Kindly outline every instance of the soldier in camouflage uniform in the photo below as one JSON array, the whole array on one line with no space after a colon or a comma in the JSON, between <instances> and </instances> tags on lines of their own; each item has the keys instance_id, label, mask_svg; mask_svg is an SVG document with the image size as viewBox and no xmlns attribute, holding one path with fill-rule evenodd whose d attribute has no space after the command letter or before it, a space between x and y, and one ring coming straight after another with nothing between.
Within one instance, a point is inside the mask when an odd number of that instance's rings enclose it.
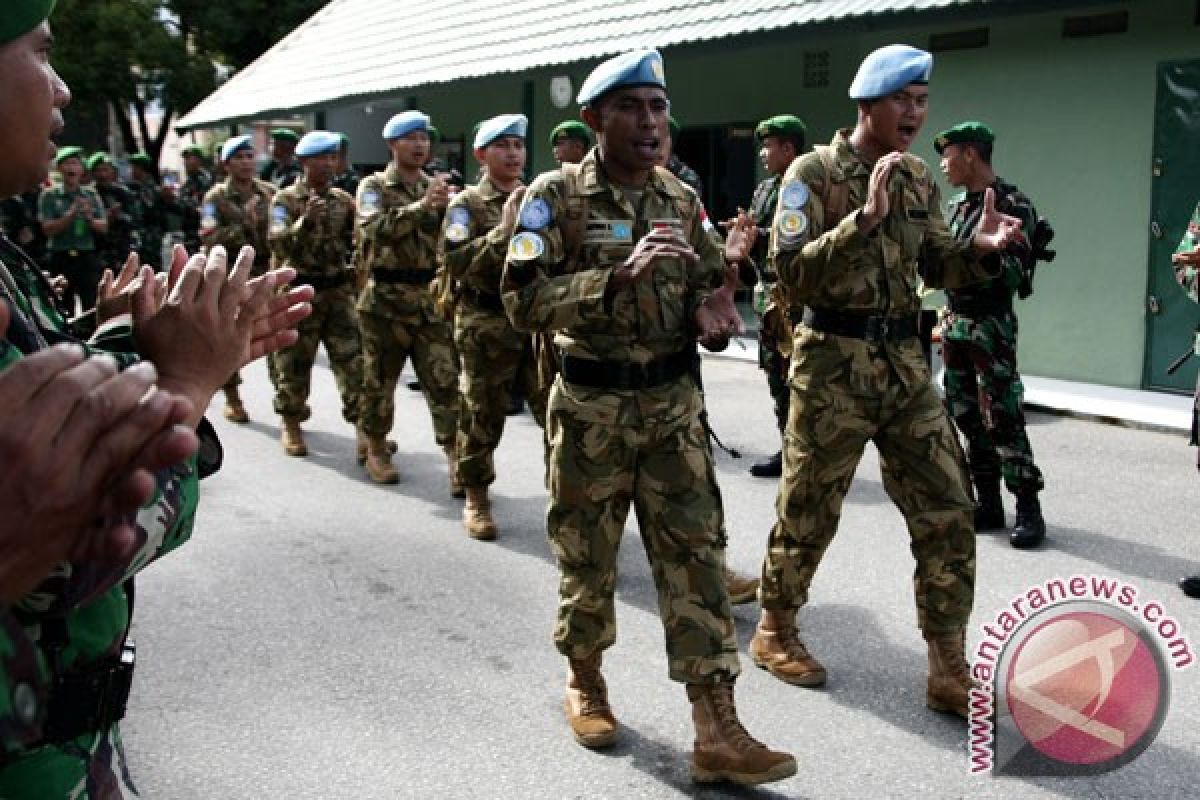
<instances>
[{"instance_id":1,"label":"soldier in camouflage uniform","mask_svg":"<svg viewBox=\"0 0 1200 800\"><path fill-rule=\"evenodd\" d=\"M168 202L163 194L163 190L154 177L154 163L147 154L138 152L129 157L131 176L127 186L137 199L138 213L136 223L138 227L139 257L141 263L152 266L157 270L161 270L163 239L168 227Z\"/></svg>"},{"instance_id":2,"label":"soldier in camouflage uniform","mask_svg":"<svg viewBox=\"0 0 1200 800\"><path fill-rule=\"evenodd\" d=\"M792 328L786 304L777 291L777 277L767 255L768 235L774 219L779 185L785 170L805 149L806 127L798 117L784 114L763 120L756 128L755 135L761 145L760 156L768 176L757 186L752 199L750 213L760 233L752 257L760 273L754 289L754 307L758 316L759 366L764 371L773 402L777 426L782 436L786 426L789 404L789 388L787 384ZM779 477L782 473L782 448L776 454L751 466L750 473L757 477Z\"/></svg>"},{"instance_id":3,"label":"soldier in camouflage uniform","mask_svg":"<svg viewBox=\"0 0 1200 800\"><path fill-rule=\"evenodd\" d=\"M457 436L458 474L466 495L463 520L468 535L479 540L493 540L498 532L491 513L488 488L495 480L493 454L500 441L505 423L505 413L514 382L518 382L539 426L545 427L545 392L538 384L536 363L522 358L529 336L515 330L504 312L499 291L506 246L516 224L516 213L524 190L520 183L525 163L525 137L527 122L523 114L494 117L480 124L474 140L475 156L487 174L478 184L460 191L448 205L439 244L440 268L460 287L455 318L454 341L461 360L459 428Z\"/></svg>"},{"instance_id":4,"label":"soldier in camouflage uniform","mask_svg":"<svg viewBox=\"0 0 1200 800\"><path fill-rule=\"evenodd\" d=\"M528 190L508 252L503 285L506 310L519 329L553 332L562 367L551 391L548 420L550 505L547 520L549 538L560 570L560 605L554 640L569 664L564 711L576 741L591 748L613 743L618 732L600 670L603 651L615 642L614 594L618 548L631 502L634 506L655 579L666 636L670 677L687 685L696 732L691 771L697 781L730 780L747 785L794 775L796 760L754 741L737 720L732 687L739 670L731 608L723 580L725 557L721 499L700 414L704 404L692 376L696 337L712 347L722 347L738 323L730 287L722 287L726 264L747 256L755 231L744 214L732 227L722 254L695 193L664 169L656 168L667 131L668 102L659 52L650 50L621 55L598 66L579 91L584 117L599 144L582 162L540 176Z\"/></svg>"},{"instance_id":5,"label":"soldier in camouflage uniform","mask_svg":"<svg viewBox=\"0 0 1200 800\"><path fill-rule=\"evenodd\" d=\"M977 531L1002 530L1005 526L1000 480L1017 497L1016 520L1009 540L1017 548L1035 547L1045 539L1045 524L1037 496L1044 484L1027 436L1022 405L1023 387L1017 368L1017 322L1012 299L1034 263L1030 237L1038 219L1031 201L1013 185L998 178L990 165L994 133L980 122L964 122L936 136L935 148L942 157L941 168L950 184L967 190L950 202L948 214L951 233L966 241L972 236L982 210L984 190L991 189L997 209L1022 221L1022 232L1000 257L1004 269L995 279L945 291L949 308L942 330L946 401L951 415L967 439L968 464L978 503L973 520Z\"/></svg>"},{"instance_id":6,"label":"soldier in camouflage uniform","mask_svg":"<svg viewBox=\"0 0 1200 800\"><path fill-rule=\"evenodd\" d=\"M669 136L664 140L659 166L663 166L677 178L692 189L699 198L703 199L703 187L701 179L697 172L679 158L674 151L674 143L681 130L679 123L673 116L668 116Z\"/></svg>"},{"instance_id":7,"label":"soldier in camouflage uniform","mask_svg":"<svg viewBox=\"0 0 1200 800\"><path fill-rule=\"evenodd\" d=\"M550 137L550 144L555 161L560 165L567 163L579 163L587 153L591 146L591 137L588 128L577 120L566 120L555 127L552 131Z\"/></svg>"},{"instance_id":8,"label":"soldier in camouflage uniform","mask_svg":"<svg viewBox=\"0 0 1200 800\"><path fill-rule=\"evenodd\" d=\"M333 186L346 192L352 196L356 196L361 179L358 173L351 164L349 156L350 142L348 136L339 133L340 141L337 162L335 169L335 176L332 181Z\"/></svg>"},{"instance_id":9,"label":"soldier in camouflage uniform","mask_svg":"<svg viewBox=\"0 0 1200 800\"><path fill-rule=\"evenodd\" d=\"M139 215L137 198L118 180L115 166L107 153L97 152L90 156L86 163L94 181L93 186L100 197L107 212L108 230L99 240L99 256L102 266L110 268L119 268L131 252L137 252L139 237L136 225Z\"/></svg>"},{"instance_id":10,"label":"soldier in camouflage uniform","mask_svg":"<svg viewBox=\"0 0 1200 800\"><path fill-rule=\"evenodd\" d=\"M446 452L452 495L463 496L457 477L456 437L458 428L459 372L451 323L436 309L429 287L436 273L438 237L450 190L443 177L429 177L421 170L430 157L429 118L417 110L394 115L382 132L393 157L387 168L362 180L357 197L358 265L369 277L357 305L363 346L363 409L360 423L366 439L365 467L374 481L393 484L398 478L384 439L393 426L395 388L406 359L411 358L432 417L436 442Z\"/></svg>"},{"instance_id":11,"label":"soldier in camouflage uniform","mask_svg":"<svg viewBox=\"0 0 1200 800\"><path fill-rule=\"evenodd\" d=\"M771 257L789 297L805 307L793 339L790 416L785 436L784 469L777 506L779 518L770 535L760 591L763 613L749 648L754 662L785 682L808 687L823 684L826 671L801 642L794 622L825 550L834 537L843 500L868 440L878 448L885 489L905 517L917 566L914 581L919 624L929 646L928 707L966 717L970 679L964 653L964 634L974 596L975 541L963 454L917 341L917 264L921 261L928 286L956 287L994 276L998 268L980 255L1004 248L1018 232L1020 221L996 212L990 190L973 240L956 242L942 218L937 187L926 163L907 153L926 115L932 55L904 45L891 45L869 54L861 65L848 94L858 102L858 125L838 132L831 145L798 158L785 173L772 232Z\"/></svg>"},{"instance_id":12,"label":"soldier in camouflage uniform","mask_svg":"<svg viewBox=\"0 0 1200 800\"><path fill-rule=\"evenodd\" d=\"M202 244L199 231L204 200L207 193L214 184L213 176L204 166L204 149L197 145L189 145L183 149L182 154L185 167L185 179L179 191L178 208L181 216L180 229L184 235L184 244L188 252L198 252ZM237 249L228 251L236 253Z\"/></svg>"},{"instance_id":13,"label":"soldier in camouflage uniform","mask_svg":"<svg viewBox=\"0 0 1200 800\"><path fill-rule=\"evenodd\" d=\"M1200 203L1198 203L1185 232L1172 258L1177 281L1193 302L1200 303ZM1190 444L1194 446L1200 446L1200 375L1198 378L1194 401ZM1186 577L1180 581L1180 585L1185 594L1194 598L1200 598L1200 574ZM1200 357L1200 326L1198 324L1194 348L1196 357ZM1200 471L1200 450L1197 454L1197 467Z\"/></svg>"},{"instance_id":14,"label":"soldier in camouflage uniform","mask_svg":"<svg viewBox=\"0 0 1200 800\"><path fill-rule=\"evenodd\" d=\"M294 131L288 128L277 128L270 131L272 142L272 156L263 166L259 174L260 179L273 184L278 189L287 188L303 175L302 165L294 156L300 136Z\"/></svg>"},{"instance_id":15,"label":"soldier in camouflage uniform","mask_svg":"<svg viewBox=\"0 0 1200 800\"><path fill-rule=\"evenodd\" d=\"M361 404L362 362L353 271L348 265L345 244L347 233L354 227L354 199L331 184L340 142L337 134L326 131L311 131L302 138L295 149L305 173L298 181L276 194L271 207L268 237L277 263L296 268L301 283L312 285L316 291L313 314L299 326L300 337L295 345L278 351L274 359L276 378L275 410L283 420L281 439L285 452L295 457L308 454L299 424L306 416L311 374L319 344L324 344L342 400L342 417L356 427L356 438L362 435L357 426Z\"/></svg>"},{"instance_id":16,"label":"soldier in camouflage uniform","mask_svg":"<svg viewBox=\"0 0 1200 800\"><path fill-rule=\"evenodd\" d=\"M248 134L228 139L220 148L220 162L226 165L229 177L207 190L201 205L198 232L205 247L224 246L229 253L237 253L245 245L255 249L255 274L264 273L270 262L270 248L267 236L268 210L275 193L274 186L255 178L255 156L252 139ZM241 375L236 370L222 388L225 396L224 417L238 424L248 422L249 418L240 396ZM276 384L272 356L266 358L272 385Z\"/></svg>"},{"instance_id":17,"label":"soldier in camouflage uniform","mask_svg":"<svg viewBox=\"0 0 1200 800\"><path fill-rule=\"evenodd\" d=\"M81 150L77 147L63 147L54 159L63 180L43 190L39 198L39 216L43 230L47 234L48 268L52 273L68 280L63 294L69 315L75 315L75 297L79 298L83 313L95 306L97 285L101 274L101 265L97 256L97 241L107 230L107 216L99 196L92 187L80 184L84 169Z\"/></svg>"}]
</instances>

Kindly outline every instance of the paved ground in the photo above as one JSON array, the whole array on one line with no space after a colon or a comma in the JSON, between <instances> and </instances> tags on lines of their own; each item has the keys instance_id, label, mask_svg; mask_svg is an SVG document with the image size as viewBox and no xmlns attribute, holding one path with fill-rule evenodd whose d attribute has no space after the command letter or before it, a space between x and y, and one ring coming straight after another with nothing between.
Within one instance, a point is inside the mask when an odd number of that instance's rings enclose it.
<instances>
[{"instance_id":1,"label":"paved ground","mask_svg":"<svg viewBox=\"0 0 1200 800\"><path fill-rule=\"evenodd\" d=\"M237 428L217 420L227 451L227 466L205 484L194 541L144 574L138 593L139 670L125 733L134 776L147 798L191 799L557 798L780 797L1187 797L1200 782L1200 669L1175 674L1172 709L1155 744L1139 760L1116 772L1090 779L1004 779L968 777L964 723L926 711L923 704L925 660L911 599L911 560L901 519L882 490L875 451L869 447L802 622L808 641L830 670L829 685L818 691L789 688L748 664L738 687L742 717L754 734L798 756L799 775L762 791L696 790L686 776L691 733L683 687L669 683L649 570L632 519L622 554L618 606L620 637L604 668L624 738L609 754L595 754L573 744L560 714L563 663L549 641L556 600L556 571L545 542L540 433L528 415L512 418L499 454L495 506L502 537L495 544L472 543L459 527L460 504L446 493L444 464L419 395L399 389L400 485L373 487L353 461L353 432L337 417L331 377L319 369L306 459L288 459L279 448L262 366L244 371L251 425ZM983 624L1026 587L1053 577L1097 573L1119 577L1158 599L1200 643L1200 604L1182 598L1173 581L1200 563L1196 521L1200 500L1194 462L1183 437L1034 415L1030 435L1049 484L1044 497L1052 543L1039 553L1017 552L998 536L981 536L975 625ZM748 462L775 448L765 384L753 365L714 359L705 366L712 417L723 440L747 452L741 461L717 455L731 531L730 562L744 572L756 572L773 515L774 483L747 476ZM736 612L744 652L758 611L745 605Z\"/></svg>"}]
</instances>

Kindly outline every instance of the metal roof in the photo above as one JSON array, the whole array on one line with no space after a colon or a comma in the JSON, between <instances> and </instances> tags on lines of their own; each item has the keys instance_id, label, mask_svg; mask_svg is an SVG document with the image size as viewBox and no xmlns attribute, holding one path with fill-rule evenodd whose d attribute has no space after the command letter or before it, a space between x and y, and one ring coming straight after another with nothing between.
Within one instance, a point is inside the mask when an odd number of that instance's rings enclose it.
<instances>
[{"instance_id":1,"label":"metal roof","mask_svg":"<svg viewBox=\"0 0 1200 800\"><path fill-rule=\"evenodd\" d=\"M600 58L638 47L662 47L848 18L998 4L990 0L571 0L334 0L176 122L177 129L197 128L338 104L356 98L378 96L418 86Z\"/></svg>"}]
</instances>

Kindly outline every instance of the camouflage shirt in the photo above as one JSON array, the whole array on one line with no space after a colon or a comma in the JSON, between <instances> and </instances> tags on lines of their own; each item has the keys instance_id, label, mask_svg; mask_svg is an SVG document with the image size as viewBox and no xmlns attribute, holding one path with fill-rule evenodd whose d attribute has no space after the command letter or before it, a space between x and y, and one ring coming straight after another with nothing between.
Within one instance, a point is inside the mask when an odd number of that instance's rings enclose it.
<instances>
[{"instance_id":1,"label":"camouflage shirt","mask_svg":"<svg viewBox=\"0 0 1200 800\"><path fill-rule=\"evenodd\" d=\"M190 244L199 243L199 228L202 215L202 208L206 194L213 185L212 175L206 170L200 169L195 172L188 174L180 189L178 203L181 215L181 228L185 235L186 241Z\"/></svg>"},{"instance_id":2,"label":"camouflage shirt","mask_svg":"<svg viewBox=\"0 0 1200 800\"><path fill-rule=\"evenodd\" d=\"M1177 281L1194 302L1200 302L1200 268L1189 265L1180 265L1175 268ZM1193 251L1200 246L1200 202L1193 213L1185 233L1175 251L1176 254Z\"/></svg>"},{"instance_id":3,"label":"camouflage shirt","mask_svg":"<svg viewBox=\"0 0 1200 800\"><path fill-rule=\"evenodd\" d=\"M303 176L303 169L295 157L286 167L272 158L260 169L259 178L274 185L278 189L289 187Z\"/></svg>"},{"instance_id":4,"label":"camouflage shirt","mask_svg":"<svg viewBox=\"0 0 1200 800\"><path fill-rule=\"evenodd\" d=\"M951 303L964 302L974 305L994 304L998 313L1011 308L1011 299L1021 280L1023 268L1033 260L1029 237L1037 221L1037 214L1031 201L1013 185L997 178L989 188L993 189L996 208L1002 212L1018 218L1022 223L1022 236L1000 256L1004 269L997 277L967 286L948 290L947 295ZM949 224L953 234L964 243L969 243L975 232L983 209L984 191L958 194L948 205Z\"/></svg>"},{"instance_id":5,"label":"camouflage shirt","mask_svg":"<svg viewBox=\"0 0 1200 800\"><path fill-rule=\"evenodd\" d=\"M363 265L368 269L399 269L432 270L436 265L438 237L441 226L442 212L428 211L421 205L430 181L424 173L420 173L416 183L403 183L396 167L392 163L386 170L372 174L360 183L356 200L359 249Z\"/></svg>"},{"instance_id":6,"label":"camouflage shirt","mask_svg":"<svg viewBox=\"0 0 1200 800\"><path fill-rule=\"evenodd\" d=\"M303 177L277 193L271 206L268 236L272 251L281 266L292 266L302 275L335 277L347 268L346 240L355 223L354 199L344 191L330 186L320 193L312 191ZM324 199L327 206L316 222L310 222L305 215L305 209L310 198L315 196Z\"/></svg>"},{"instance_id":7,"label":"camouflage shirt","mask_svg":"<svg viewBox=\"0 0 1200 800\"><path fill-rule=\"evenodd\" d=\"M587 200L587 215L580 243L565 242L564 231L574 203L561 169L540 175L528 189L504 271L504 303L507 311L517 329L554 332L556 345L567 354L592 359L645 363L671 355L691 346L695 337L693 318L696 309L722 282L725 262L695 193L664 169L655 169L639 197L609 182L596 148L579 165L578 187ZM676 259L656 262L652 277L609 293L612 272L632 253L635 243L660 224L678 229L688 240L701 259L692 266Z\"/></svg>"},{"instance_id":8,"label":"camouflage shirt","mask_svg":"<svg viewBox=\"0 0 1200 800\"><path fill-rule=\"evenodd\" d=\"M267 237L267 230L270 206L276 191L272 185L261 180L253 179L250 192L243 194L230 178L212 187L205 195L202 206L199 233L206 248L221 245L233 256L245 245L253 246L256 252L255 267L264 268L270 262L270 249ZM246 211L247 204L256 199L256 213L253 219Z\"/></svg>"},{"instance_id":9,"label":"camouflage shirt","mask_svg":"<svg viewBox=\"0 0 1200 800\"><path fill-rule=\"evenodd\" d=\"M774 283L776 277L767 257L769 244L770 229L774 219L781 176L771 175L758 184L753 195L749 212L758 230L758 235L751 256L759 270L763 281L767 283Z\"/></svg>"},{"instance_id":10,"label":"camouflage shirt","mask_svg":"<svg viewBox=\"0 0 1200 800\"><path fill-rule=\"evenodd\" d=\"M501 276L509 237L497 227L501 221L503 207L510 193L502 192L486 176L476 185L467 187L456 195L448 205L439 243L439 261L445 264L452 277L464 287L495 296L500 290Z\"/></svg>"}]
</instances>

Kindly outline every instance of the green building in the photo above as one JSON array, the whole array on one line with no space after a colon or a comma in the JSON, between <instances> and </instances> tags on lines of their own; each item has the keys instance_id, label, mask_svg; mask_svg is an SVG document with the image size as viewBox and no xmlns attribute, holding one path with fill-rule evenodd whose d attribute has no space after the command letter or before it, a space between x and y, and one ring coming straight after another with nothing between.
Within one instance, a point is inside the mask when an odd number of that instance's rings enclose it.
<instances>
[{"instance_id":1,"label":"green building","mask_svg":"<svg viewBox=\"0 0 1200 800\"><path fill-rule=\"evenodd\" d=\"M417 106L431 115L444 136L441 155L475 175L469 146L472 124L497 113L523 112L531 119L530 164L536 172L553 166L546 137L557 122L578 115L573 93L594 64L618 51L653 46L663 51L674 113L684 127L676 151L703 176L709 212L718 219L747 203L760 171L752 132L755 121L778 113L793 112L807 121L812 142L823 142L856 117L845 91L863 55L885 43L904 42L935 52L930 114L916 153L936 165L932 135L963 118L982 119L996 130L996 171L1025 190L1057 229L1057 260L1039 267L1035 295L1019 304L1022 371L1032 375L1120 387L1191 391L1199 359L1171 377L1165 368L1189 342L1200 312L1173 283L1169 260L1200 194L1200 7L1198 0L1099 2L1000 0L737 0L561 0L513 4L511 15L498 18L495 2L335 0L180 120L181 129L225 127L287 113L307 115L311 125L348 133L354 162L365 167L387 161L380 130L392 113Z\"/></svg>"}]
</instances>

